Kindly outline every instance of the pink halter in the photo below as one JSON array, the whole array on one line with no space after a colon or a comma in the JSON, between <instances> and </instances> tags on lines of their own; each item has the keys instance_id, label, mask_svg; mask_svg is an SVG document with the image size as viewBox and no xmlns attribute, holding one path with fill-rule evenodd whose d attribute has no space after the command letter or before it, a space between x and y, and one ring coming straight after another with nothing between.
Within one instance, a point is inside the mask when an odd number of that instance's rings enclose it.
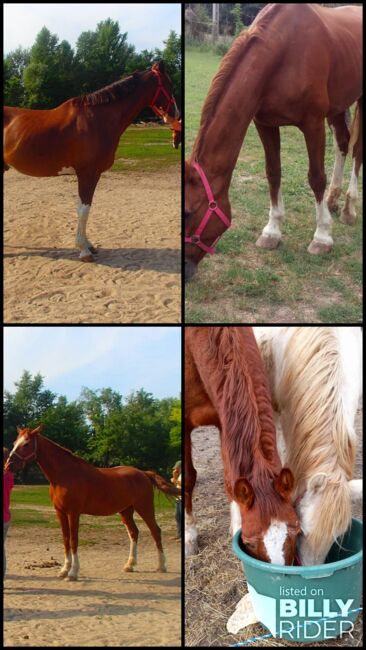
<instances>
[{"instance_id":1,"label":"pink halter","mask_svg":"<svg viewBox=\"0 0 366 650\"><path fill-rule=\"evenodd\" d=\"M174 105L175 117L179 116L177 106L175 99L173 95L168 93L162 82L161 74L157 69L152 69L153 74L157 77L158 81L158 85L155 93L150 105L154 112L161 118L166 114L168 114L171 105ZM164 110L164 111L156 106L156 102L161 92L164 95L168 101L168 103Z\"/></svg>"},{"instance_id":2,"label":"pink halter","mask_svg":"<svg viewBox=\"0 0 366 650\"><path fill-rule=\"evenodd\" d=\"M203 170L197 161L193 161L192 165L198 173L205 189L208 201L208 208L194 234L190 236L185 236L185 243L195 244L205 252L211 254L215 253L215 246L221 235L215 240L211 246L204 244L201 240L201 235L212 215L212 214L216 214L225 225L227 229L231 226L230 221L228 218L218 206L213 194L209 183Z\"/></svg>"}]
</instances>

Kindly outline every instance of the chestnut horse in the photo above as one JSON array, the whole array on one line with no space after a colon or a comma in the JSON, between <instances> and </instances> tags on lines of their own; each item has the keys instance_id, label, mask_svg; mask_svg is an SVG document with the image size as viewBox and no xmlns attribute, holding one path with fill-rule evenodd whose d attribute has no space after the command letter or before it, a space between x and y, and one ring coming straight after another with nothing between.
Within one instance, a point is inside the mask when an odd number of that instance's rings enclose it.
<instances>
[{"instance_id":1,"label":"chestnut horse","mask_svg":"<svg viewBox=\"0 0 366 650\"><path fill-rule=\"evenodd\" d=\"M76 245L80 250L80 259L87 262L93 260L93 254L98 252L86 237L86 226L94 192L101 174L113 165L116 150L123 132L146 106L150 106L160 117L163 110L169 117L178 117L178 111L172 92L172 84L166 72L164 63L161 61L153 65L151 69L143 73L137 72L104 88L84 96L70 99L52 110L37 110L4 107L4 170L13 167L20 172L31 176L44 177L66 174L76 174L78 181L79 204L77 209L78 221Z\"/></svg>"},{"instance_id":2,"label":"chestnut horse","mask_svg":"<svg viewBox=\"0 0 366 650\"><path fill-rule=\"evenodd\" d=\"M13 471L19 470L26 464L35 460L50 483L50 496L62 529L65 553L65 561L58 577L77 580L79 571L78 550L78 532L80 515L84 514L105 516L119 513L127 529L130 540L130 551L128 561L124 567L124 571L132 571L137 562L137 545L139 532L133 518L134 510L140 515L149 528L158 550L158 571L166 572L165 559L161 537L161 531L155 519L153 493L154 487L169 495L180 496L180 491L154 472L140 470L130 466L124 466L109 468L96 468L66 449L41 434L42 426L32 430L28 428L18 429L18 436L5 466Z\"/></svg>"},{"instance_id":3,"label":"chestnut horse","mask_svg":"<svg viewBox=\"0 0 366 650\"><path fill-rule=\"evenodd\" d=\"M344 162L348 149L352 150L353 168L342 217L344 223L353 224L356 218L357 180L362 160L362 7L349 6L332 9L313 4L295 4L273 3L263 8L247 31L240 35L224 58L219 70L212 83L202 111L200 129L190 158L185 167L185 274L188 281L205 254L214 252L216 241L231 224L231 211L228 193L232 175L248 126L253 119L264 148L271 201L268 222L257 242L258 247L273 249L280 244L284 207L281 193L280 126L296 125L304 134L309 160L308 180L315 196L317 229L307 251L314 254L328 253L333 246L331 210L336 208L341 189ZM324 167L325 137L325 117L333 130L337 147L336 160L327 201L324 197L326 178ZM347 125L347 109L357 101L354 123L350 132Z\"/></svg>"},{"instance_id":4,"label":"chestnut horse","mask_svg":"<svg viewBox=\"0 0 366 650\"><path fill-rule=\"evenodd\" d=\"M292 564L295 556L297 536L300 532L297 516L290 499L295 484L290 469L282 469L276 446L276 432L272 414L272 407L262 360L251 327L186 327L185 332L185 538L187 555L197 552L197 533L192 512L192 494L196 479L196 471L192 463L190 433L195 427L203 425L216 425L220 430L226 492L230 500L236 503L240 511L240 517L232 521L232 531L241 527L242 539L248 552L258 559L279 564Z\"/></svg>"}]
</instances>

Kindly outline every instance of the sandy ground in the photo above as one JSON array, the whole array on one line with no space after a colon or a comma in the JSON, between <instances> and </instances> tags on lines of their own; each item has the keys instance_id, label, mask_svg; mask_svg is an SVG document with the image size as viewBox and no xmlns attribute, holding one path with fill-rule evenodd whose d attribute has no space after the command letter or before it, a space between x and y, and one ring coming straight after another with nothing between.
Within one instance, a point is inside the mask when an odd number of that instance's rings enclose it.
<instances>
[{"instance_id":1,"label":"sandy ground","mask_svg":"<svg viewBox=\"0 0 366 650\"><path fill-rule=\"evenodd\" d=\"M4 646L24 646L58 647L109 646L170 646L179 647L181 643L181 559L180 544L168 539L175 534L174 514L157 518L162 530L168 573L156 573L157 553L148 529L135 517L140 530L137 572L124 573L121 568L127 559L129 545L127 533L116 517L116 525L104 530L80 526L80 535L82 542L79 547L80 577L78 583L57 579L58 563L63 563L63 549L60 530L31 527L12 527L8 533L7 548L8 574L4 584ZM82 521L91 520L84 515Z\"/></svg>"},{"instance_id":2,"label":"sandy ground","mask_svg":"<svg viewBox=\"0 0 366 650\"><path fill-rule=\"evenodd\" d=\"M75 176L39 179L20 174L14 170L7 171L4 176L5 214L4 238L5 246L4 319L8 323L181 323L181 267L180 244L181 216L181 189L180 166L176 165L161 172L147 173L138 172L104 173L97 186L88 221L87 237L99 250L93 263L83 263L78 259L79 252L74 246L77 221L77 180Z\"/></svg>"},{"instance_id":3,"label":"sandy ground","mask_svg":"<svg viewBox=\"0 0 366 650\"><path fill-rule=\"evenodd\" d=\"M193 511L197 518L199 554L186 560L185 567L185 646L229 646L266 633L260 624L252 625L236 635L230 635L226 629L227 620L235 610L235 606L247 591L241 564L232 551L229 531L230 521L230 510L223 484L223 471L218 430L214 427L202 427L192 431L193 463L197 470L197 481L193 499ZM307 645L320 646L362 646L362 616L356 621L353 641L346 636L342 640L314 643ZM355 478L362 478L362 408L357 412L356 427L360 442L354 473ZM282 646L291 644L283 640L270 637L243 647ZM354 516L362 519L362 507L354 507ZM305 647L300 642L295 647Z\"/></svg>"}]
</instances>

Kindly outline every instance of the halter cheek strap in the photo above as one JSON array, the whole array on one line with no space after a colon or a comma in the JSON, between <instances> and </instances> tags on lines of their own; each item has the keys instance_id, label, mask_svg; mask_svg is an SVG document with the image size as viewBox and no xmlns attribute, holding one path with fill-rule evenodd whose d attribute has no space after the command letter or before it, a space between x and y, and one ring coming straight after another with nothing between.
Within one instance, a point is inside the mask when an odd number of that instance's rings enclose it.
<instances>
[{"instance_id":1,"label":"halter cheek strap","mask_svg":"<svg viewBox=\"0 0 366 650\"><path fill-rule=\"evenodd\" d=\"M207 196L208 202L208 207L199 225L193 235L189 236L185 236L185 243L195 244L205 252L211 254L215 253L215 246L221 235L213 242L211 246L208 245L201 241L201 236L213 213L217 215L228 229L231 225L230 221L223 211L219 208L215 199L207 178L202 168L197 161L193 161L192 165L199 175Z\"/></svg>"},{"instance_id":2,"label":"halter cheek strap","mask_svg":"<svg viewBox=\"0 0 366 650\"><path fill-rule=\"evenodd\" d=\"M173 105L175 110L176 117L178 113L177 105L174 96L167 91L162 83L161 74L158 70L152 69L153 74L157 77L158 81L158 85L156 91L152 100L150 106L153 110L160 118L164 117L164 114L167 114L169 110L171 105ZM164 111L156 106L156 102L161 92L164 95L168 101L168 103L164 110Z\"/></svg>"}]
</instances>

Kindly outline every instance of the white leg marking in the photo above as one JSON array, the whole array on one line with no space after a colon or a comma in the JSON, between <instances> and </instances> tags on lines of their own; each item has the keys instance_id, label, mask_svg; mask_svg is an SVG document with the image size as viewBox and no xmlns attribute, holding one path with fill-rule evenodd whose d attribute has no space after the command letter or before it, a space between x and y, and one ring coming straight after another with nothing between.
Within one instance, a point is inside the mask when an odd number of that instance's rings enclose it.
<instances>
[{"instance_id":1,"label":"white leg marking","mask_svg":"<svg viewBox=\"0 0 366 650\"><path fill-rule=\"evenodd\" d=\"M356 220L356 206L358 195L358 181L357 176L355 172L355 159L353 165L350 181L348 189L346 193L346 199L345 204L342 215L343 219L342 220L353 225Z\"/></svg>"},{"instance_id":2,"label":"white leg marking","mask_svg":"<svg viewBox=\"0 0 366 650\"><path fill-rule=\"evenodd\" d=\"M333 126L332 128L333 134L333 138L335 154L335 159L332 176L328 192L326 199L330 210L336 209L338 199L341 194L343 179L344 167L346 156L341 151L338 146L337 140L335 134Z\"/></svg>"},{"instance_id":3,"label":"white leg marking","mask_svg":"<svg viewBox=\"0 0 366 650\"><path fill-rule=\"evenodd\" d=\"M286 564L285 563L283 548L287 536L287 526L285 522L274 520L272 522L263 538L264 544L271 563L282 565Z\"/></svg>"},{"instance_id":4,"label":"white leg marking","mask_svg":"<svg viewBox=\"0 0 366 650\"><path fill-rule=\"evenodd\" d=\"M270 205L269 216L269 220L262 232L262 235L265 236L277 239L281 239L281 225L285 216L284 206L283 201L281 188L278 193L278 201L277 205L273 205L271 201Z\"/></svg>"},{"instance_id":5,"label":"white leg marking","mask_svg":"<svg viewBox=\"0 0 366 650\"><path fill-rule=\"evenodd\" d=\"M129 557L127 562L124 567L125 572L126 571L133 571L133 565L134 567L137 563L137 542L133 540L129 532L130 531L127 531L130 539L130 546Z\"/></svg>"},{"instance_id":6,"label":"white leg marking","mask_svg":"<svg viewBox=\"0 0 366 650\"><path fill-rule=\"evenodd\" d=\"M186 511L185 516L185 553L186 557L196 554L198 552L197 537L197 531L193 515L189 514L188 515Z\"/></svg>"},{"instance_id":7,"label":"white leg marking","mask_svg":"<svg viewBox=\"0 0 366 650\"><path fill-rule=\"evenodd\" d=\"M76 238L76 245L80 250L80 258L86 257L91 255L91 250L90 252L89 247L91 244L86 237L86 227L90 209L90 205L86 205L82 203L79 198L78 209L77 207L78 217L78 222Z\"/></svg>"},{"instance_id":8,"label":"white leg marking","mask_svg":"<svg viewBox=\"0 0 366 650\"><path fill-rule=\"evenodd\" d=\"M68 578L71 580L77 580L79 571L79 564L77 551L74 555L74 553L70 554L72 555L72 563L71 568L68 574Z\"/></svg>"},{"instance_id":9,"label":"white leg marking","mask_svg":"<svg viewBox=\"0 0 366 650\"><path fill-rule=\"evenodd\" d=\"M230 504L231 517L230 532L231 536L234 536L237 531L240 530L241 526L241 517L239 505L234 501L233 500Z\"/></svg>"},{"instance_id":10,"label":"white leg marking","mask_svg":"<svg viewBox=\"0 0 366 650\"><path fill-rule=\"evenodd\" d=\"M60 577L66 577L71 567L71 553L70 551L68 555L65 554L65 559L64 564L60 571L58 575Z\"/></svg>"},{"instance_id":11,"label":"white leg marking","mask_svg":"<svg viewBox=\"0 0 366 650\"><path fill-rule=\"evenodd\" d=\"M316 203L316 214L317 228L314 234L313 241L315 242L332 246L333 245L332 232L332 219L325 200L324 198L320 203Z\"/></svg>"}]
</instances>

